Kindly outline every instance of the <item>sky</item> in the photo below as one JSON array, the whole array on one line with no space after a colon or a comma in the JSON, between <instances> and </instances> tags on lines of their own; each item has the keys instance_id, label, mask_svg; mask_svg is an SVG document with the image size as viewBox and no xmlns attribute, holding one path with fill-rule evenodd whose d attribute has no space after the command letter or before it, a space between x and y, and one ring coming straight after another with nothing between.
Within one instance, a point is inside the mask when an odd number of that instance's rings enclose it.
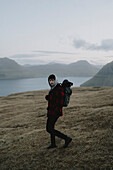
<instances>
[{"instance_id":1,"label":"sky","mask_svg":"<svg viewBox=\"0 0 113 170\"><path fill-rule=\"evenodd\" d=\"M66 63L66 64L75 62L79 60L86 60L92 64L103 65L112 61L113 61L113 0L0 0L0 58L8 57L16 61L20 64L46 64L51 62Z\"/></svg>"}]
</instances>

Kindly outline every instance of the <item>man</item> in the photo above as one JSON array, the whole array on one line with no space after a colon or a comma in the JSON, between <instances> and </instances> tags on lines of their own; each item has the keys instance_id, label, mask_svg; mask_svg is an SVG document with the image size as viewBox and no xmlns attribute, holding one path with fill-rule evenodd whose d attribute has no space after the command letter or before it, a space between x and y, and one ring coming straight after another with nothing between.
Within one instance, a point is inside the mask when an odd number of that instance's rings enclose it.
<instances>
[{"instance_id":1,"label":"man","mask_svg":"<svg viewBox=\"0 0 113 170\"><path fill-rule=\"evenodd\" d=\"M48 149L53 148L57 147L56 146L55 140L55 136L56 136L65 140L65 143L63 147L66 148L72 140L72 138L71 138L57 130L54 129L55 124L58 118L63 115L62 111L64 96L64 90L61 86L57 81L56 76L53 74L51 74L48 78L48 82L51 88L48 95L45 96L46 100L48 100L47 115L48 119L47 120L46 129L48 133L50 133L51 140L51 144L48 148Z\"/></svg>"}]
</instances>

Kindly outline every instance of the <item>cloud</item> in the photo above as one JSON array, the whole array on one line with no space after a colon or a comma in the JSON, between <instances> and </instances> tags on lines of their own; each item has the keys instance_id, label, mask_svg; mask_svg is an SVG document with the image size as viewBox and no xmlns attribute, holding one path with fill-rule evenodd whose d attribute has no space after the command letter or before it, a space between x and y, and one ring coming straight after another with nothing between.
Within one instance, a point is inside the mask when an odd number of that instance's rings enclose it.
<instances>
[{"instance_id":1,"label":"cloud","mask_svg":"<svg viewBox=\"0 0 113 170\"><path fill-rule=\"evenodd\" d=\"M113 39L106 39L101 41L100 45L86 42L85 40L79 39L74 39L73 41L73 45L74 47L80 49L78 48L82 48L88 50L97 50L97 51L101 50L106 51L113 51Z\"/></svg>"},{"instance_id":2,"label":"cloud","mask_svg":"<svg viewBox=\"0 0 113 170\"><path fill-rule=\"evenodd\" d=\"M78 53L65 52L52 51L44 51L39 50L35 51L31 51L34 52L47 54L69 54L74 55L72 54L76 54Z\"/></svg>"},{"instance_id":3,"label":"cloud","mask_svg":"<svg viewBox=\"0 0 113 170\"><path fill-rule=\"evenodd\" d=\"M26 60L31 59L39 59L41 56L41 58L44 57L42 58L47 59L47 57L56 57L56 53L57 55L64 54L69 54L67 55L78 54L76 53L63 52L53 51L44 51L38 50L40 51L32 51L32 53L28 54L17 54L9 56L11 59L20 59L18 60L23 59L25 60L26 58Z\"/></svg>"},{"instance_id":4,"label":"cloud","mask_svg":"<svg viewBox=\"0 0 113 170\"><path fill-rule=\"evenodd\" d=\"M104 57L113 58L113 56L106 56Z\"/></svg>"},{"instance_id":5,"label":"cloud","mask_svg":"<svg viewBox=\"0 0 113 170\"><path fill-rule=\"evenodd\" d=\"M22 58L27 58L25 59L30 58L36 58L42 56L48 56L48 54L14 54L16 55L8 56L15 59L15 58L19 58L17 59Z\"/></svg>"},{"instance_id":6,"label":"cloud","mask_svg":"<svg viewBox=\"0 0 113 170\"><path fill-rule=\"evenodd\" d=\"M87 48L88 44L85 40L79 39L74 39L73 43L76 48L81 48L82 47Z\"/></svg>"}]
</instances>

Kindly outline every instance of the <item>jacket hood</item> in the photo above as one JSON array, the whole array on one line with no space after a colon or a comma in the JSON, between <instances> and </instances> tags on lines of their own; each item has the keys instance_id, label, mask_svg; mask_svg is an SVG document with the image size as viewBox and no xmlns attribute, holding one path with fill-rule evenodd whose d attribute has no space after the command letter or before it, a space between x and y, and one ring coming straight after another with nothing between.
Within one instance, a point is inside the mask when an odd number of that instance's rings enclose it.
<instances>
[{"instance_id":1,"label":"jacket hood","mask_svg":"<svg viewBox=\"0 0 113 170\"><path fill-rule=\"evenodd\" d=\"M51 86L49 82L49 79L48 82L51 89L54 89L58 83L57 76L55 74L55 81L54 86Z\"/></svg>"}]
</instances>

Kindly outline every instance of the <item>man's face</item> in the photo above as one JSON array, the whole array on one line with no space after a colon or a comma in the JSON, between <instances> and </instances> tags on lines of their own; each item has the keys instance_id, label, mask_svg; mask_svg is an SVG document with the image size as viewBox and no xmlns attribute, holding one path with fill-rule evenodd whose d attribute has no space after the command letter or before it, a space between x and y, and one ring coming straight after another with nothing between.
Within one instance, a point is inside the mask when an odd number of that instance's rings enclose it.
<instances>
[{"instance_id":1,"label":"man's face","mask_svg":"<svg viewBox=\"0 0 113 170\"><path fill-rule=\"evenodd\" d=\"M50 79L49 82L49 84L52 86L50 87L54 86L55 82L55 80L54 79Z\"/></svg>"}]
</instances>

